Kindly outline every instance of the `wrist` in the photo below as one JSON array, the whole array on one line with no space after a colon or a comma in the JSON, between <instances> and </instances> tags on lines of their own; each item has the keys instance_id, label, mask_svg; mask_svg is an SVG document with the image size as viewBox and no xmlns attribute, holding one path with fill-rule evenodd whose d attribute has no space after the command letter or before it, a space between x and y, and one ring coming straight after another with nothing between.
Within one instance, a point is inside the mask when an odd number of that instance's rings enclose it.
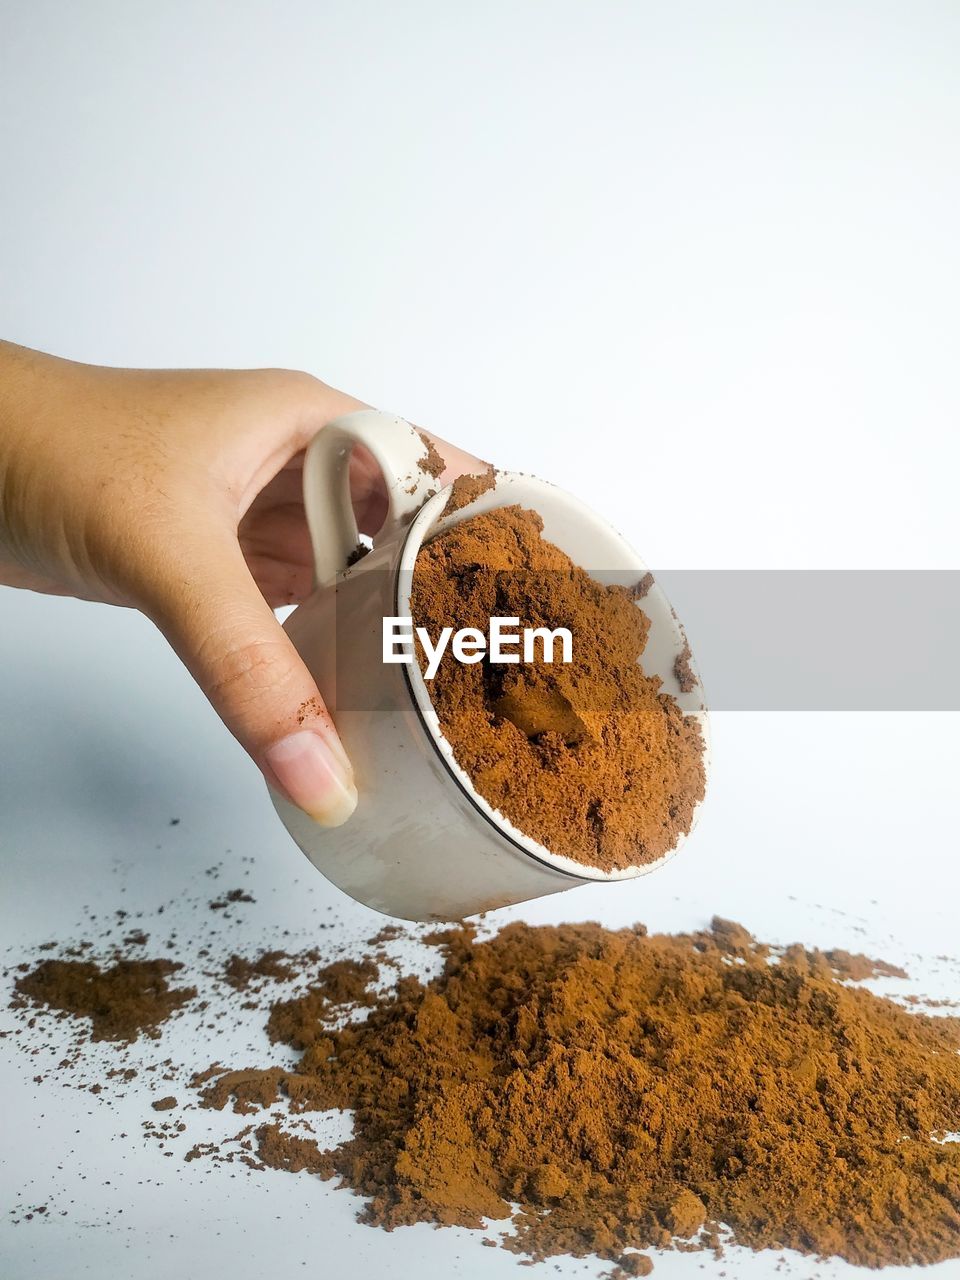
<instances>
[{"instance_id":1,"label":"wrist","mask_svg":"<svg viewBox=\"0 0 960 1280\"><path fill-rule=\"evenodd\" d=\"M0 583L53 593L89 595L91 590L70 560L72 517L63 478L76 469L68 454L77 447L73 410L80 397L78 376L85 367L7 342L0 342Z\"/></svg>"}]
</instances>

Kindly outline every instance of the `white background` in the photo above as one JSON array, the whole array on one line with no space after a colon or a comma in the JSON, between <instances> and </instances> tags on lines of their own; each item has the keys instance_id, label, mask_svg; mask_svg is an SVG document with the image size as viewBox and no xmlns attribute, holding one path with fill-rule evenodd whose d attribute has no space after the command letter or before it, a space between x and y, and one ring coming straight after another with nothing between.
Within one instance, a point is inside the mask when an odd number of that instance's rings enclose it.
<instances>
[{"instance_id":1,"label":"white background","mask_svg":"<svg viewBox=\"0 0 960 1280\"><path fill-rule=\"evenodd\" d=\"M406 3L87 3L0 2L0 334L74 358L124 365L297 365L505 466L555 480L607 515L651 564L666 567L957 568L960 10L954 3ZM257 776L145 622L116 611L0 591L0 835L3 959L73 928L84 903L98 912L194 895L210 863L244 857L257 900L236 926L238 948L264 945L285 927L309 937L315 911L335 902L344 941L377 926L310 871L275 820ZM522 912L532 919L593 918L671 928L701 925L713 911L740 918L765 939L872 948L918 974L915 990L958 996L957 971L928 958L957 952L955 907L960 880L954 810L957 716L719 715L712 797L684 854L647 882L578 891ZM269 1272L517 1276L515 1259L463 1232L407 1231L388 1235L352 1225L352 1198L308 1178L203 1176L153 1150L111 1142L124 1117L69 1090L36 1089L9 1041L0 1041L3 1123L0 1207L74 1199L67 1218L0 1227L0 1272L14 1280L57 1280L78 1275L261 1277ZM703 1275L701 1256L657 1259L658 1275ZM773 1260L729 1258L713 1270L766 1276ZM174 1026L168 1050L181 1061L195 1049ZM147 1099L132 1093L126 1126L138 1127ZM829 1271L798 1260L795 1275Z\"/></svg>"}]
</instances>

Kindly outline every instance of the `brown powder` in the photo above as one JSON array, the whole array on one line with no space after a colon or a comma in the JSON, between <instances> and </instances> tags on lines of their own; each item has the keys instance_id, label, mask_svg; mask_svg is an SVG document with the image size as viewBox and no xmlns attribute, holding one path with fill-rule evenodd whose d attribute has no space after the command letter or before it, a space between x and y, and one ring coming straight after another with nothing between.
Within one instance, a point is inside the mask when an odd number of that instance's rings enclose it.
<instances>
[{"instance_id":1,"label":"brown powder","mask_svg":"<svg viewBox=\"0 0 960 1280\"><path fill-rule=\"evenodd\" d=\"M618 1266L608 1273L610 1280L624 1280L628 1277L645 1277L651 1275L654 1269L651 1259L643 1254L624 1255L620 1260Z\"/></svg>"},{"instance_id":2,"label":"brown powder","mask_svg":"<svg viewBox=\"0 0 960 1280\"><path fill-rule=\"evenodd\" d=\"M347 558L346 567L349 568L356 564L370 552L372 548L363 542L358 542Z\"/></svg>"},{"instance_id":3,"label":"brown powder","mask_svg":"<svg viewBox=\"0 0 960 1280\"><path fill-rule=\"evenodd\" d=\"M334 1176L366 1197L363 1221L388 1228L421 1221L483 1227L484 1217L514 1216L505 1246L529 1259L568 1253L608 1258L614 1280L650 1273L649 1247L721 1252L729 1236L749 1248L789 1247L873 1266L960 1258L960 1144L944 1140L960 1128L960 1019L917 1015L849 984L853 979L904 975L899 967L845 951L766 947L737 922L717 918L707 933L647 937L642 926L613 932L591 924L553 928L512 925L486 941L462 927L421 938L438 952L443 971L427 982L369 957L409 934L391 925L369 942L366 957L325 963L317 949L230 958L211 972L206 945L197 952L197 969L216 981L215 1020L252 1007L251 989L273 1001L264 1011L269 1039L284 1046L283 1065L240 1069L236 1061L179 1076L170 1059L149 1061L154 1033L193 991L168 991L173 962L130 961L113 945L109 961L42 960L12 970L24 1052L58 1028L76 1045L104 1026L125 1032L115 1049L134 1065L111 1067L93 1055L71 1053L37 1080L85 1088L103 1106L140 1076L143 1106L163 1112L179 1102L182 1120L144 1122L141 1133L167 1155L188 1129L191 1105L155 1086L176 1077L204 1106L232 1107L252 1120L225 1142L182 1142L183 1159ZM304 1114L332 1107L352 1111L355 1136L330 1151L319 1145ZM95 945L84 941L63 952L88 958ZM197 900L198 929L215 920ZM19 1206L15 1220L26 1221L42 1210ZM286 1118L262 1116L285 1101ZM58 1011L49 1022L37 1019L36 1008ZM287 983L308 983L293 997Z\"/></svg>"},{"instance_id":4,"label":"brown powder","mask_svg":"<svg viewBox=\"0 0 960 1280\"><path fill-rule=\"evenodd\" d=\"M486 469L478 474L464 474L454 480L448 500L441 515L447 516L463 508L484 493L495 487L496 481L496 470L487 463Z\"/></svg>"},{"instance_id":5,"label":"brown powder","mask_svg":"<svg viewBox=\"0 0 960 1280\"><path fill-rule=\"evenodd\" d=\"M256 1156L263 1165L339 1178L367 1199L361 1220L389 1228L421 1221L483 1229L485 1219L513 1218L505 1246L531 1258L595 1254L619 1264L618 1276L648 1274L649 1260L637 1247L719 1248L718 1222L728 1226L736 1243L757 1249L789 1248L866 1265L930 1263L960 1256L960 1144L936 1140L960 1125L960 1020L909 1014L891 1002L840 982L826 954L793 947L778 956L731 922L717 921L711 932L649 938L640 926L614 932L592 924L543 927L512 924L488 941L461 927L432 937L444 955L444 970L429 982L403 976L394 990L371 995L371 967L339 960L307 995L276 1005L269 1021L270 1038L300 1051L296 1067L234 1072L201 1081L205 1105L253 1112L286 1096L293 1111L345 1108L354 1112L354 1136L330 1152L272 1120L256 1128ZM338 1027L343 997L371 1008L365 1020Z\"/></svg>"},{"instance_id":6,"label":"brown powder","mask_svg":"<svg viewBox=\"0 0 960 1280\"><path fill-rule=\"evenodd\" d=\"M418 463L420 470L437 479L447 467L444 459L437 449L432 439L424 432L418 431L419 436L425 447L425 452L422 458Z\"/></svg>"},{"instance_id":7,"label":"brown powder","mask_svg":"<svg viewBox=\"0 0 960 1280\"><path fill-rule=\"evenodd\" d=\"M227 892L220 900L213 900L209 902L209 909L213 911L226 910L230 905L234 905L240 903L252 903L256 900L246 891L238 888Z\"/></svg>"},{"instance_id":8,"label":"brown powder","mask_svg":"<svg viewBox=\"0 0 960 1280\"><path fill-rule=\"evenodd\" d=\"M424 546L416 562L411 599L414 621L436 638L443 626L475 627L487 634L491 616L520 617L520 627L566 627L572 632L572 663L545 662L538 646L536 662L516 665L461 664L448 649L429 688L444 735L477 791L514 825L552 851L605 870L640 865L662 858L690 828L694 809L704 793L703 742L697 720L684 714L656 677L647 677L639 664L650 623L628 590L602 585L541 536L542 522L537 514L514 505L468 519Z\"/></svg>"},{"instance_id":9,"label":"brown powder","mask_svg":"<svg viewBox=\"0 0 960 1280\"><path fill-rule=\"evenodd\" d=\"M852 954L842 949L832 949L823 954L832 968L840 977L858 981L878 977L887 977L906 978L907 974L902 968L877 959L872 959L862 955Z\"/></svg>"},{"instance_id":10,"label":"brown powder","mask_svg":"<svg viewBox=\"0 0 960 1280\"><path fill-rule=\"evenodd\" d=\"M252 961L235 954L230 956L223 967L223 979L236 990L244 991L261 980L285 981L293 976L288 957L284 952L277 950L265 952Z\"/></svg>"},{"instance_id":11,"label":"brown powder","mask_svg":"<svg viewBox=\"0 0 960 1280\"><path fill-rule=\"evenodd\" d=\"M692 653L688 642L685 636L682 650L677 656L674 663L674 675L682 692L687 693L693 690L697 684L697 678L692 666Z\"/></svg>"},{"instance_id":12,"label":"brown powder","mask_svg":"<svg viewBox=\"0 0 960 1280\"><path fill-rule=\"evenodd\" d=\"M95 1040L133 1041L140 1035L157 1036L160 1025L175 1012L196 996L196 988L171 988L167 979L182 968L181 964L168 960L121 960L102 966L94 961L52 960L43 961L14 983L20 1001L28 1000L61 1012L62 1016L82 1017L91 1019L90 1039Z\"/></svg>"}]
</instances>

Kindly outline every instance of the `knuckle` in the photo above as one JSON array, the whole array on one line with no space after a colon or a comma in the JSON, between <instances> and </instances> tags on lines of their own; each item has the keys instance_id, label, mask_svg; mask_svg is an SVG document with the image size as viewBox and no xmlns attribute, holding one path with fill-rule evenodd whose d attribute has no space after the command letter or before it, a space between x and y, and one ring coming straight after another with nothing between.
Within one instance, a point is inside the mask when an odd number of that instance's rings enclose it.
<instances>
[{"instance_id":1,"label":"knuckle","mask_svg":"<svg viewBox=\"0 0 960 1280\"><path fill-rule=\"evenodd\" d=\"M325 389L325 384L311 374L301 370L277 368L261 370L259 375L265 391L273 395L278 394L288 396L293 400L311 398L319 391Z\"/></svg>"},{"instance_id":2,"label":"knuckle","mask_svg":"<svg viewBox=\"0 0 960 1280\"><path fill-rule=\"evenodd\" d=\"M212 671L209 686L211 700L236 708L247 707L259 701L266 695L274 695L289 679L289 657L283 644L269 641L256 641L232 645L212 637L206 643L201 657Z\"/></svg>"}]
</instances>

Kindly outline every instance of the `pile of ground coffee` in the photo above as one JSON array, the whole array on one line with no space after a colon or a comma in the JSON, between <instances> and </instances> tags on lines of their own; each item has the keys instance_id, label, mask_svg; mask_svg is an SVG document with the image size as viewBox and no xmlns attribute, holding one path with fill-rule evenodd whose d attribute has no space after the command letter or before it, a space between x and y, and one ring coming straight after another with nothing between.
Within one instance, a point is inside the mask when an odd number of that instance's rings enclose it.
<instances>
[{"instance_id":1,"label":"pile of ground coffee","mask_svg":"<svg viewBox=\"0 0 960 1280\"><path fill-rule=\"evenodd\" d=\"M863 958L791 947L776 955L738 926L717 920L710 932L648 937L641 926L614 932L592 924L545 928L513 923L488 940L460 927L428 938L444 952L443 972L427 983L404 975L391 990L374 990L369 962L323 969L307 994L274 1003L268 1022L269 1038L299 1051L297 1066L206 1074L198 1080L204 1105L248 1114L287 1098L293 1112L351 1109L355 1136L331 1151L273 1121L242 1132L261 1165L337 1177L367 1198L362 1220L389 1228L422 1221L483 1229L485 1219L513 1218L505 1246L534 1259L565 1253L628 1262L633 1247L718 1247L718 1223L726 1224L737 1243L757 1249L786 1247L872 1266L960 1258L960 1145L942 1140L960 1125L960 1020L912 1014L839 978L853 963L860 974L884 971ZM359 1005L370 1014L343 1027L343 1015Z\"/></svg>"},{"instance_id":2,"label":"pile of ground coffee","mask_svg":"<svg viewBox=\"0 0 960 1280\"><path fill-rule=\"evenodd\" d=\"M40 958L10 971L22 1049L31 1061L41 1043L51 1064L35 1081L88 1090L101 1106L136 1091L147 1115L139 1133L119 1135L214 1170L225 1162L260 1176L267 1170L312 1171L361 1193L364 1222L389 1228L420 1221L490 1230L488 1220L512 1220L501 1243L529 1260L563 1254L609 1259L617 1276L648 1274L652 1259L637 1249L719 1250L731 1241L750 1248L787 1247L862 1264L925 1263L960 1257L960 1107L960 1018L917 1014L851 984L854 979L903 974L897 967L847 952L764 947L740 925L718 919L700 934L648 936L642 926L613 932L594 924L542 927L514 924L487 938L464 926L431 934L389 926L350 959L318 948L237 955L232 931L213 944L223 913L210 913L201 899L191 957L175 939L178 961L143 958L147 935L120 923L95 945L43 946ZM237 1020L264 1017L268 1039L282 1048L277 1066L232 1056L203 1070L176 1066L158 1033L171 1018L198 1019L201 1037ZM196 1107L234 1108L247 1118L232 1139L210 1142L207 1123L190 1139ZM333 1108L352 1114L353 1135L328 1150L316 1139L313 1116ZM48 1197L17 1208L14 1221L45 1220ZM99 1058L85 1042L107 1033L112 1051Z\"/></svg>"},{"instance_id":3,"label":"pile of ground coffee","mask_svg":"<svg viewBox=\"0 0 960 1280\"><path fill-rule=\"evenodd\" d=\"M541 534L542 521L536 513L513 505L468 519L423 546L416 563L410 604L415 624L426 628L434 641L444 626L475 627L486 634L492 616L519 617L521 627L567 628L573 636L572 663L545 662L539 648L536 662L513 665L460 663L448 650L428 688L444 734L478 793L522 831L555 853L607 870L651 863L666 854L690 828L695 806L704 794L703 739L696 718L684 715L656 677L646 676L639 662L650 625L633 592L600 584Z\"/></svg>"}]
</instances>

